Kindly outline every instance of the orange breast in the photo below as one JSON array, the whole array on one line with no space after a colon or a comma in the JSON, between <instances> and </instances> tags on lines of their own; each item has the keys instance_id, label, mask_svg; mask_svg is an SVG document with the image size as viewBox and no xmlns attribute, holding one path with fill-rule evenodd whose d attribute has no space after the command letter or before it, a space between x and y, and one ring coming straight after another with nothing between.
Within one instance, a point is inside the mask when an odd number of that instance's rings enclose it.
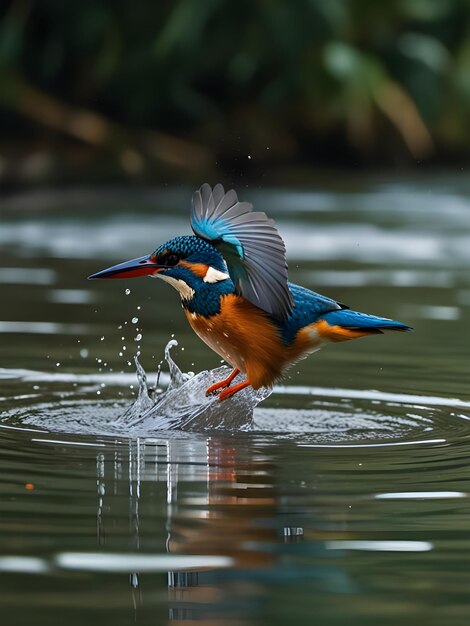
<instances>
[{"instance_id":1,"label":"orange breast","mask_svg":"<svg viewBox=\"0 0 470 626\"><path fill-rule=\"evenodd\" d=\"M279 330L264 312L243 298L235 295L226 295L221 298L221 312L217 315L207 318L185 311L189 322L193 329L204 342L234 367L245 373L251 385L256 389L262 386L269 386L284 373L289 366L303 356L320 347L322 340L319 334L307 329L302 329L297 335L296 339L292 345L286 346L282 341Z\"/></svg>"}]
</instances>

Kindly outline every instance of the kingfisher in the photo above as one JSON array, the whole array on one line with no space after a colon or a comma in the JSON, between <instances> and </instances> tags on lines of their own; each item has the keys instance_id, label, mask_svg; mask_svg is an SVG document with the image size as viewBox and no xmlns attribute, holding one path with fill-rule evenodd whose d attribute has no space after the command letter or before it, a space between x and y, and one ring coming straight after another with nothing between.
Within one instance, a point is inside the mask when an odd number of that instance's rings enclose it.
<instances>
[{"instance_id":1,"label":"kingfisher","mask_svg":"<svg viewBox=\"0 0 470 626\"><path fill-rule=\"evenodd\" d=\"M255 388L270 387L296 362L326 345L390 331L408 331L412 328L398 321L356 311L330 298L288 281L288 270L285 245L274 222L263 212L255 211L251 203L239 201L235 190L225 191L220 183L213 188L205 182L193 195L190 219L193 235L174 237L148 255L115 265L92 275L89 279L125 279L146 276L159 278L173 286L179 293L183 310L190 325L197 335L233 368L229 376L209 387L205 394L218 393L219 400L227 399L248 386ZM239 372L245 375L243 382L232 384Z\"/></svg>"}]
</instances>

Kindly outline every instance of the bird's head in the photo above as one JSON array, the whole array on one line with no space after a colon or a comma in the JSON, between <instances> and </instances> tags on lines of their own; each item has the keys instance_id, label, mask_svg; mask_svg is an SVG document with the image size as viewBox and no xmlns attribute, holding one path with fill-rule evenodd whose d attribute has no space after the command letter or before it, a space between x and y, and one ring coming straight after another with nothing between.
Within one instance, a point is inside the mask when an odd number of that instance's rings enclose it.
<instances>
[{"instance_id":1,"label":"bird's head","mask_svg":"<svg viewBox=\"0 0 470 626\"><path fill-rule=\"evenodd\" d=\"M196 236L181 236L170 240L155 250L152 254L118 264L90 276L89 279L124 279L145 276L158 277L169 283L178 290L183 300L190 301L197 290L204 286L229 280L226 264L221 254L210 244Z\"/></svg>"}]
</instances>

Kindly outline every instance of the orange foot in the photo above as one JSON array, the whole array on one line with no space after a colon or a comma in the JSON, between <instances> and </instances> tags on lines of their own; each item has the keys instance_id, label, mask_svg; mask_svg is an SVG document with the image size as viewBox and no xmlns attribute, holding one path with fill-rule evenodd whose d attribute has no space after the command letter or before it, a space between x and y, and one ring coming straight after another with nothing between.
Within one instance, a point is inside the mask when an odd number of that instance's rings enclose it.
<instances>
[{"instance_id":1,"label":"orange foot","mask_svg":"<svg viewBox=\"0 0 470 626\"><path fill-rule=\"evenodd\" d=\"M250 381L244 381L229 388L222 391L219 395L218 399L221 401L230 397L231 397L243 389L250 385Z\"/></svg>"},{"instance_id":2,"label":"orange foot","mask_svg":"<svg viewBox=\"0 0 470 626\"><path fill-rule=\"evenodd\" d=\"M239 369L235 368L227 378L219 382L214 384L207 388L206 392L206 396L207 396L214 392L218 390L229 386L236 376L240 373Z\"/></svg>"}]
</instances>

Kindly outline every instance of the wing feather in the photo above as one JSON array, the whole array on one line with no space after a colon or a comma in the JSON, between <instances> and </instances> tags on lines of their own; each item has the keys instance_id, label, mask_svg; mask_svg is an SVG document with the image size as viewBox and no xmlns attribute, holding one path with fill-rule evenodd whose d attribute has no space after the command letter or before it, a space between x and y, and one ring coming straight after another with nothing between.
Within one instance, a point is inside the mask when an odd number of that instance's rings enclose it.
<instances>
[{"instance_id":1,"label":"wing feather","mask_svg":"<svg viewBox=\"0 0 470 626\"><path fill-rule=\"evenodd\" d=\"M206 183L194 193L191 214L191 226L195 234L218 248L225 258L229 272L238 293L257 306L278 319L286 319L292 311L293 301L288 285L285 245L273 221L265 213L254 211L251 203L240 202L234 190L224 191L222 184L217 184L213 189Z\"/></svg>"}]
</instances>

